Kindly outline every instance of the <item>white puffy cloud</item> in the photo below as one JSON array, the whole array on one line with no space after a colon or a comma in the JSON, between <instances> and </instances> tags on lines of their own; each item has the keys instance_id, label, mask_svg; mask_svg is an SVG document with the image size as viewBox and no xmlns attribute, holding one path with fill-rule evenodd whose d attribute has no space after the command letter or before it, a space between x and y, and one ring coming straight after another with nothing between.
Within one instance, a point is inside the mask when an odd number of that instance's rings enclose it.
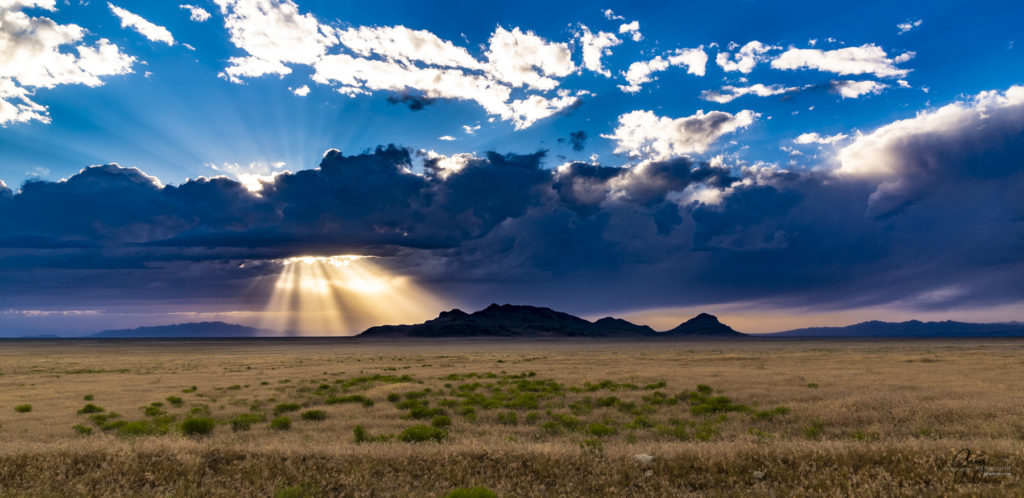
<instances>
[{"instance_id":1,"label":"white puffy cloud","mask_svg":"<svg viewBox=\"0 0 1024 498\"><path fill-rule=\"evenodd\" d=\"M253 162L248 165L242 165L238 163L225 163L220 166L210 163L207 164L208 167L222 174L227 177L233 178L243 185L247 190L257 195L263 188L264 183L272 183L275 177L282 174L291 173L284 169L286 163L282 162L264 163L266 162Z\"/></svg>"},{"instance_id":2,"label":"white puffy cloud","mask_svg":"<svg viewBox=\"0 0 1024 498\"><path fill-rule=\"evenodd\" d=\"M629 23L624 23L619 26L619 34L630 34L633 41L638 42L643 40L643 36L639 29L639 21L633 21Z\"/></svg>"},{"instance_id":3,"label":"white puffy cloud","mask_svg":"<svg viewBox=\"0 0 1024 498\"><path fill-rule=\"evenodd\" d=\"M793 140L794 143L803 145L812 143L817 144L830 145L848 138L848 135L841 133L829 136L823 136L814 131L810 133L803 133Z\"/></svg>"},{"instance_id":4,"label":"white puffy cloud","mask_svg":"<svg viewBox=\"0 0 1024 498\"><path fill-rule=\"evenodd\" d=\"M923 22L923 20L919 19L914 21L908 21L897 25L898 30L898 34L903 34L910 31L915 28L920 26Z\"/></svg>"},{"instance_id":5,"label":"white puffy cloud","mask_svg":"<svg viewBox=\"0 0 1024 498\"><path fill-rule=\"evenodd\" d=\"M189 4L183 4L178 6L179 8L187 10L190 12L190 20L197 22L204 22L208 20L211 16L209 12L201 7Z\"/></svg>"},{"instance_id":6,"label":"white puffy cloud","mask_svg":"<svg viewBox=\"0 0 1024 498\"><path fill-rule=\"evenodd\" d=\"M439 137L439 140L446 141L453 141L457 140L456 137L449 135L446 135Z\"/></svg>"},{"instance_id":7,"label":"white puffy cloud","mask_svg":"<svg viewBox=\"0 0 1024 498\"><path fill-rule=\"evenodd\" d=\"M895 57L893 60L897 64L905 62L910 60L916 56L916 52L909 51Z\"/></svg>"},{"instance_id":8,"label":"white puffy cloud","mask_svg":"<svg viewBox=\"0 0 1024 498\"><path fill-rule=\"evenodd\" d=\"M724 104L745 95L755 95L761 97L765 97L787 93L799 90L802 87L787 87L780 85L764 85L760 83L744 87L739 87L728 85L724 86L719 90L708 90L702 91L701 96L702 99Z\"/></svg>"},{"instance_id":9,"label":"white puffy cloud","mask_svg":"<svg viewBox=\"0 0 1024 498\"><path fill-rule=\"evenodd\" d=\"M490 37L484 61L476 58L465 49L424 30L414 30L401 26L336 28L319 22L311 13L302 14L293 0L214 0L220 7L233 44L247 54L229 59L229 65L220 75L235 83L269 74L286 75L292 72L291 65L307 65L313 68L312 81L333 86L337 92L352 97L377 91L416 92L426 97L473 101L490 114L512 123L517 130L528 127L538 120L577 104L582 91L573 95L557 88L561 78L577 70L568 44L548 41L530 31L497 27Z\"/></svg>"},{"instance_id":10,"label":"white puffy cloud","mask_svg":"<svg viewBox=\"0 0 1024 498\"><path fill-rule=\"evenodd\" d=\"M606 19L611 20L623 20L626 18L622 16L615 14L613 10L611 9L606 9L606 10L602 12Z\"/></svg>"},{"instance_id":11,"label":"white puffy cloud","mask_svg":"<svg viewBox=\"0 0 1024 498\"><path fill-rule=\"evenodd\" d=\"M82 84L92 87L104 85L101 77L130 73L135 58L123 53L117 46L102 38L91 44L83 43L87 31L75 24L59 24L47 17L31 17L21 10L27 8L38 8L51 11L56 10L55 0L1 0L0 5L0 125L36 121L50 123L47 108L32 99L37 89L69 84Z\"/></svg>"},{"instance_id":12,"label":"white puffy cloud","mask_svg":"<svg viewBox=\"0 0 1024 498\"><path fill-rule=\"evenodd\" d=\"M750 110L743 110L735 114L719 111L705 112L701 109L691 116L678 118L660 117L649 111L638 110L618 116L618 126L611 135L601 135L616 142L616 153L624 152L633 157L658 160L684 155L705 152L709 146L722 136L750 126L760 115Z\"/></svg>"},{"instance_id":13,"label":"white puffy cloud","mask_svg":"<svg viewBox=\"0 0 1024 498\"><path fill-rule=\"evenodd\" d=\"M706 72L706 65L708 58L702 46L691 49L678 49L670 53L665 57L659 56L647 61L640 61L632 63L624 74L627 85L619 85L620 90L629 93L638 93L643 84L653 81L652 73L666 71L670 67L686 66L689 74L704 76Z\"/></svg>"},{"instance_id":14,"label":"white puffy cloud","mask_svg":"<svg viewBox=\"0 0 1024 498\"><path fill-rule=\"evenodd\" d=\"M142 35L151 41L164 43L170 46L174 46L175 42L171 32L164 27L155 24L134 13L108 2L108 6L115 16L117 16L120 20L122 28L130 28Z\"/></svg>"},{"instance_id":15,"label":"white puffy cloud","mask_svg":"<svg viewBox=\"0 0 1024 498\"><path fill-rule=\"evenodd\" d=\"M766 53L774 49L779 49L779 47L764 44L756 40L749 42L740 48L738 52L734 54L723 52L719 52L716 56L716 62L723 70L728 72L737 71L746 74L750 73L759 62L763 62L767 60Z\"/></svg>"},{"instance_id":16,"label":"white puffy cloud","mask_svg":"<svg viewBox=\"0 0 1024 498\"><path fill-rule=\"evenodd\" d=\"M489 49L485 54L490 64L491 74L514 87L526 85L532 88L543 90L551 90L557 86L558 82L549 76L562 77L574 71L575 67L567 44L549 42L530 31L523 32L517 27L509 31L499 26L492 34L489 41Z\"/></svg>"},{"instance_id":17,"label":"white puffy cloud","mask_svg":"<svg viewBox=\"0 0 1024 498\"><path fill-rule=\"evenodd\" d=\"M910 58L899 60L890 59L882 48L872 44L865 44L857 47L849 47L826 51L818 49L803 49L791 48L778 56L771 63L772 68L783 70L812 69L844 75L859 74L872 74L878 77L905 77L909 70L896 67L896 63L905 61Z\"/></svg>"},{"instance_id":18,"label":"white puffy cloud","mask_svg":"<svg viewBox=\"0 0 1024 498\"><path fill-rule=\"evenodd\" d=\"M427 64L449 67L460 67L470 69L483 69L484 65L471 56L465 48L458 47L426 30L414 30L401 26L392 26L388 27L357 27L335 32L341 44L358 55L365 57L376 55L386 59L407 64L415 61Z\"/></svg>"},{"instance_id":19,"label":"white puffy cloud","mask_svg":"<svg viewBox=\"0 0 1024 498\"><path fill-rule=\"evenodd\" d=\"M293 94L297 96L305 97L310 93L310 89L308 85L303 85L299 87L292 90Z\"/></svg>"},{"instance_id":20,"label":"white puffy cloud","mask_svg":"<svg viewBox=\"0 0 1024 498\"><path fill-rule=\"evenodd\" d=\"M618 37L611 33L601 31L596 34L592 33L586 26L580 25L581 30L579 34L579 40L582 48L583 66L589 70L603 75L606 77L611 77L611 72L603 67L601 59L605 55L611 55L610 48L621 44L622 42Z\"/></svg>"},{"instance_id":21,"label":"white puffy cloud","mask_svg":"<svg viewBox=\"0 0 1024 498\"><path fill-rule=\"evenodd\" d=\"M328 26L322 26L312 14L300 14L297 5L290 0L214 0L221 10L232 43L250 55L243 57L233 57L229 59L230 65L220 74L233 82L240 83L242 77L257 77L267 74L287 75L292 71L285 63L313 64L326 53L328 48L337 44L339 40L333 29Z\"/></svg>"},{"instance_id":22,"label":"white puffy cloud","mask_svg":"<svg viewBox=\"0 0 1024 498\"><path fill-rule=\"evenodd\" d=\"M878 94L889 86L878 82L869 80L860 81L844 80L839 80L830 82L832 91L839 94L843 99L850 98L858 98L863 95L870 94Z\"/></svg>"}]
</instances>

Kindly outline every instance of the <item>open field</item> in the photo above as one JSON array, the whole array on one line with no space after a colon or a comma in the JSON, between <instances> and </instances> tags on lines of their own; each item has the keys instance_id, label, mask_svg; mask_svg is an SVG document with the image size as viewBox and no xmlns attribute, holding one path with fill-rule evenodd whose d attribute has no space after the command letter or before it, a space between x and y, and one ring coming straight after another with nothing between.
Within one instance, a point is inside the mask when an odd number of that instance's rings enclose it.
<instances>
[{"instance_id":1,"label":"open field","mask_svg":"<svg viewBox=\"0 0 1024 498\"><path fill-rule=\"evenodd\" d=\"M113 341L3 341L0 349L0 495L348 496L441 496L455 488L485 486L504 496L742 495L819 496L1024 495L1024 340L816 341L809 340L647 341L487 340L373 341L303 339L297 340ZM970 469L965 475L950 468L957 452L970 448L971 457L954 465ZM647 464L633 458L640 453L655 457Z\"/></svg>"}]
</instances>

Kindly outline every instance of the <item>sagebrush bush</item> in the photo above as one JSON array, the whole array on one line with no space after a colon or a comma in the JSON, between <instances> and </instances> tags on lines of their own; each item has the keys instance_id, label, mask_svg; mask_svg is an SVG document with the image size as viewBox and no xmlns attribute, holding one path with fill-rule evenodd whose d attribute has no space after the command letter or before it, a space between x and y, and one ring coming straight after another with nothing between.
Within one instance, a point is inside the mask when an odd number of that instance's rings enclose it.
<instances>
[{"instance_id":1,"label":"sagebrush bush","mask_svg":"<svg viewBox=\"0 0 1024 498\"><path fill-rule=\"evenodd\" d=\"M118 433L123 436L136 436L151 435L157 433L156 429L150 421L146 420L139 420L137 421L128 422L118 428Z\"/></svg>"},{"instance_id":2,"label":"sagebrush bush","mask_svg":"<svg viewBox=\"0 0 1024 498\"><path fill-rule=\"evenodd\" d=\"M277 416L285 413L297 411L302 408L300 404L296 403L279 403L274 408L274 415Z\"/></svg>"},{"instance_id":3,"label":"sagebrush bush","mask_svg":"<svg viewBox=\"0 0 1024 498\"><path fill-rule=\"evenodd\" d=\"M445 428L450 426L452 422L451 417L444 415L439 415L434 417L431 421L431 426L439 428Z\"/></svg>"},{"instance_id":4,"label":"sagebrush bush","mask_svg":"<svg viewBox=\"0 0 1024 498\"><path fill-rule=\"evenodd\" d=\"M182 433L186 435L207 435L213 432L217 421L211 417L188 417L181 424Z\"/></svg>"},{"instance_id":5,"label":"sagebrush bush","mask_svg":"<svg viewBox=\"0 0 1024 498\"><path fill-rule=\"evenodd\" d=\"M292 423L290 417L286 416L280 416L273 419L270 423L270 428L277 430L287 430L291 429Z\"/></svg>"},{"instance_id":6,"label":"sagebrush bush","mask_svg":"<svg viewBox=\"0 0 1024 498\"><path fill-rule=\"evenodd\" d=\"M78 410L78 414L91 414L100 413L105 411L105 409L92 403L87 403L82 409Z\"/></svg>"},{"instance_id":7,"label":"sagebrush bush","mask_svg":"<svg viewBox=\"0 0 1024 498\"><path fill-rule=\"evenodd\" d=\"M31 411L32 409L32 405L30 404L22 404L14 406L14 411L15 411L19 413L26 413Z\"/></svg>"},{"instance_id":8,"label":"sagebrush bush","mask_svg":"<svg viewBox=\"0 0 1024 498\"><path fill-rule=\"evenodd\" d=\"M88 435L92 434L92 428L79 424L75 424L72 428L75 432L81 435Z\"/></svg>"},{"instance_id":9,"label":"sagebrush bush","mask_svg":"<svg viewBox=\"0 0 1024 498\"><path fill-rule=\"evenodd\" d=\"M415 425L404 430L399 434L398 439L404 442L418 442L435 441L440 442L447 436L447 432L438 428L425 425Z\"/></svg>"},{"instance_id":10,"label":"sagebrush bush","mask_svg":"<svg viewBox=\"0 0 1024 498\"><path fill-rule=\"evenodd\" d=\"M315 421L322 421L326 419L327 415L326 411L322 410L309 410L301 413L302 420Z\"/></svg>"},{"instance_id":11,"label":"sagebrush bush","mask_svg":"<svg viewBox=\"0 0 1024 498\"><path fill-rule=\"evenodd\" d=\"M83 400L88 401L92 401L94 398L95 397L91 394L87 394L83 396Z\"/></svg>"},{"instance_id":12,"label":"sagebrush bush","mask_svg":"<svg viewBox=\"0 0 1024 498\"><path fill-rule=\"evenodd\" d=\"M174 407L179 407L183 405L183 401L181 397L175 396L170 396L165 399Z\"/></svg>"},{"instance_id":13,"label":"sagebrush bush","mask_svg":"<svg viewBox=\"0 0 1024 498\"><path fill-rule=\"evenodd\" d=\"M264 422L267 416L263 413L243 413L245 414L240 414L234 417L229 421L233 432L242 431L246 431L250 429L252 424Z\"/></svg>"}]
</instances>

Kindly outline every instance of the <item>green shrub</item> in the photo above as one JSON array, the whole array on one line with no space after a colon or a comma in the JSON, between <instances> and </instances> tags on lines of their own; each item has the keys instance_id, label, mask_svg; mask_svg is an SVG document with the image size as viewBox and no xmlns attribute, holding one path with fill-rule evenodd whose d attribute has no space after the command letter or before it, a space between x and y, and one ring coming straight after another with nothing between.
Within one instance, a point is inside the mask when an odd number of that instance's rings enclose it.
<instances>
[{"instance_id":1,"label":"green shrub","mask_svg":"<svg viewBox=\"0 0 1024 498\"><path fill-rule=\"evenodd\" d=\"M375 404L373 400L362 395L349 395L347 396L331 397L325 400L325 404L356 403L360 403L365 407L371 407Z\"/></svg>"},{"instance_id":2,"label":"green shrub","mask_svg":"<svg viewBox=\"0 0 1024 498\"><path fill-rule=\"evenodd\" d=\"M91 394L87 394L83 396L83 400L88 401L90 401L94 400L94 396Z\"/></svg>"},{"instance_id":3,"label":"green shrub","mask_svg":"<svg viewBox=\"0 0 1024 498\"><path fill-rule=\"evenodd\" d=\"M592 435L600 437L608 436L616 433L617 431L614 427L605 424L599 423L592 423L587 426L586 431Z\"/></svg>"},{"instance_id":4,"label":"green shrub","mask_svg":"<svg viewBox=\"0 0 1024 498\"><path fill-rule=\"evenodd\" d=\"M444 495L444 498L498 498L498 494L489 488L481 486L470 488L457 488Z\"/></svg>"},{"instance_id":5,"label":"green shrub","mask_svg":"<svg viewBox=\"0 0 1024 498\"><path fill-rule=\"evenodd\" d=\"M211 417L188 417L181 424L181 429L184 435L207 435L211 433L216 425L216 421Z\"/></svg>"},{"instance_id":6,"label":"green shrub","mask_svg":"<svg viewBox=\"0 0 1024 498\"><path fill-rule=\"evenodd\" d=\"M809 383L808 382L807 387L812 388L819 388L819 384L817 383Z\"/></svg>"},{"instance_id":7,"label":"green shrub","mask_svg":"<svg viewBox=\"0 0 1024 498\"><path fill-rule=\"evenodd\" d=\"M660 382L645 385L644 388L646 390L655 390L657 389L666 387L666 381L658 381Z\"/></svg>"},{"instance_id":8,"label":"green shrub","mask_svg":"<svg viewBox=\"0 0 1024 498\"><path fill-rule=\"evenodd\" d=\"M474 407L470 406L464 406L459 409L459 414L468 420L472 421L476 419L476 411Z\"/></svg>"},{"instance_id":9,"label":"green shrub","mask_svg":"<svg viewBox=\"0 0 1024 498\"><path fill-rule=\"evenodd\" d=\"M322 410L309 410L301 413L301 419L309 421L322 421L326 419L327 415L326 411Z\"/></svg>"},{"instance_id":10,"label":"green shrub","mask_svg":"<svg viewBox=\"0 0 1024 498\"><path fill-rule=\"evenodd\" d=\"M370 438L368 433L362 425L356 425L353 430L354 436L357 443L367 442Z\"/></svg>"},{"instance_id":11,"label":"green shrub","mask_svg":"<svg viewBox=\"0 0 1024 498\"><path fill-rule=\"evenodd\" d=\"M150 421L146 420L140 420L138 421L128 422L118 428L118 433L123 436L136 436L151 435L157 432Z\"/></svg>"},{"instance_id":12,"label":"green shrub","mask_svg":"<svg viewBox=\"0 0 1024 498\"><path fill-rule=\"evenodd\" d=\"M94 404L88 402L82 409L78 410L78 414L89 414L100 413L105 411L105 409Z\"/></svg>"},{"instance_id":13,"label":"green shrub","mask_svg":"<svg viewBox=\"0 0 1024 498\"><path fill-rule=\"evenodd\" d=\"M81 435L88 435L92 434L92 428L79 424L76 425L71 428L77 433Z\"/></svg>"},{"instance_id":14,"label":"green shrub","mask_svg":"<svg viewBox=\"0 0 1024 498\"><path fill-rule=\"evenodd\" d=\"M270 423L270 428L277 430L289 430L291 427L291 421L290 417L286 416L280 416L273 419Z\"/></svg>"},{"instance_id":15,"label":"green shrub","mask_svg":"<svg viewBox=\"0 0 1024 498\"><path fill-rule=\"evenodd\" d=\"M166 399L172 406L177 407L178 407L182 406L183 402L182 398L181 398L177 396L171 396L166 398Z\"/></svg>"},{"instance_id":16,"label":"green shrub","mask_svg":"<svg viewBox=\"0 0 1024 498\"><path fill-rule=\"evenodd\" d=\"M159 416L166 413L157 406L147 406L145 407L141 407L141 411L142 410L146 416L153 417Z\"/></svg>"},{"instance_id":17,"label":"green shrub","mask_svg":"<svg viewBox=\"0 0 1024 498\"><path fill-rule=\"evenodd\" d=\"M507 411L509 412L498 413L498 422L502 424L509 425L517 425L518 421L517 413L513 411Z\"/></svg>"},{"instance_id":18,"label":"green shrub","mask_svg":"<svg viewBox=\"0 0 1024 498\"><path fill-rule=\"evenodd\" d=\"M401 396L397 393L392 392L388 394L386 399L390 402L395 403L401 400Z\"/></svg>"},{"instance_id":19,"label":"green shrub","mask_svg":"<svg viewBox=\"0 0 1024 498\"><path fill-rule=\"evenodd\" d=\"M301 409L301 405L297 403L280 403L275 406L273 411L275 416L281 415L283 413L297 411Z\"/></svg>"},{"instance_id":20,"label":"green shrub","mask_svg":"<svg viewBox=\"0 0 1024 498\"><path fill-rule=\"evenodd\" d=\"M811 420L810 425L803 428L803 431L806 437L810 439L818 439L822 436L823 430L823 423L818 420Z\"/></svg>"},{"instance_id":21,"label":"green shrub","mask_svg":"<svg viewBox=\"0 0 1024 498\"><path fill-rule=\"evenodd\" d=\"M230 422L233 432L246 431L250 429L252 424L264 422L267 416L263 413L244 413L236 416L231 419Z\"/></svg>"},{"instance_id":22,"label":"green shrub","mask_svg":"<svg viewBox=\"0 0 1024 498\"><path fill-rule=\"evenodd\" d=\"M21 404L14 407L14 411L18 412L19 413L26 413L31 411L32 409L32 405L30 404Z\"/></svg>"},{"instance_id":23,"label":"green shrub","mask_svg":"<svg viewBox=\"0 0 1024 498\"><path fill-rule=\"evenodd\" d=\"M452 421L450 417L445 415L437 415L432 418L431 423L432 426L438 428L443 428L451 426Z\"/></svg>"},{"instance_id":24,"label":"green shrub","mask_svg":"<svg viewBox=\"0 0 1024 498\"><path fill-rule=\"evenodd\" d=\"M197 391L197 387L195 386L191 386L190 388L184 389L183 388L182 393L188 394L190 393L194 393Z\"/></svg>"},{"instance_id":25,"label":"green shrub","mask_svg":"<svg viewBox=\"0 0 1024 498\"><path fill-rule=\"evenodd\" d=\"M204 404L200 404L192 407L188 413L192 416L208 417L212 414L211 410L208 406Z\"/></svg>"},{"instance_id":26,"label":"green shrub","mask_svg":"<svg viewBox=\"0 0 1024 498\"><path fill-rule=\"evenodd\" d=\"M403 430L397 438L404 442L423 442L433 440L439 442L448 435L445 431L437 428L425 425L416 425Z\"/></svg>"},{"instance_id":27,"label":"green shrub","mask_svg":"<svg viewBox=\"0 0 1024 498\"><path fill-rule=\"evenodd\" d=\"M783 406L780 406L770 410L757 411L752 414L755 419L771 419L776 416L789 414L791 410L787 407Z\"/></svg>"},{"instance_id":28,"label":"green shrub","mask_svg":"<svg viewBox=\"0 0 1024 498\"><path fill-rule=\"evenodd\" d=\"M531 424L536 423L539 418L539 413L535 411L531 411L526 414L525 418L525 422L529 424Z\"/></svg>"}]
</instances>

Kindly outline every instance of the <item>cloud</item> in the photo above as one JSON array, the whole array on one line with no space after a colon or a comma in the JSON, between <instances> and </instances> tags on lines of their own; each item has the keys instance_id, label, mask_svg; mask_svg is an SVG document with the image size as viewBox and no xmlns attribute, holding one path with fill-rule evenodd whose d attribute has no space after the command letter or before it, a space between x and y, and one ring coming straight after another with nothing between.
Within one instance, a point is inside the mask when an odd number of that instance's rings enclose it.
<instances>
[{"instance_id":1,"label":"cloud","mask_svg":"<svg viewBox=\"0 0 1024 498\"><path fill-rule=\"evenodd\" d=\"M178 7L189 11L190 15L190 20L197 22L205 22L211 17L210 13L206 10L200 7L194 5L188 4L183 4Z\"/></svg>"},{"instance_id":2,"label":"cloud","mask_svg":"<svg viewBox=\"0 0 1024 498\"><path fill-rule=\"evenodd\" d=\"M604 17L609 20L624 20L625 18L624 16L618 15L615 14L612 9L607 9L603 11L603 13Z\"/></svg>"},{"instance_id":3,"label":"cloud","mask_svg":"<svg viewBox=\"0 0 1024 498\"><path fill-rule=\"evenodd\" d=\"M170 46L174 45L175 41L171 33L165 27L154 24L140 16L108 2L108 6L114 15L120 19L122 28L130 28L142 35L151 41L164 43Z\"/></svg>"},{"instance_id":4,"label":"cloud","mask_svg":"<svg viewBox=\"0 0 1024 498\"><path fill-rule=\"evenodd\" d=\"M966 177L1000 177L1019 171L1019 158L1024 152L1024 144L1020 139L1024 131L1024 86L1012 86L1004 92L986 91L966 100L949 104L934 110L922 111L912 118L895 121L866 134L858 135L854 141L839 151L837 174L842 176L868 178L881 182L870 198L870 212L877 214L889 213L917 200L937 183L962 180Z\"/></svg>"},{"instance_id":5,"label":"cloud","mask_svg":"<svg viewBox=\"0 0 1024 498\"><path fill-rule=\"evenodd\" d=\"M638 42L643 40L643 36L639 29L639 21L633 21L629 23L624 23L619 26L619 34L630 34L633 41Z\"/></svg>"},{"instance_id":6,"label":"cloud","mask_svg":"<svg viewBox=\"0 0 1024 498\"><path fill-rule=\"evenodd\" d=\"M586 26L582 25L580 27L579 41L582 47L583 59L583 66L589 70L603 75L606 77L611 77L611 72L603 67L601 59L606 55L611 55L610 48L621 44L621 40L613 34L601 31L594 35Z\"/></svg>"},{"instance_id":7,"label":"cloud","mask_svg":"<svg viewBox=\"0 0 1024 498\"><path fill-rule=\"evenodd\" d=\"M820 135L816 132L811 132L809 133L804 133L798 136L798 137L792 141L797 144L813 144L811 143L830 145L849 138L848 135L841 133L829 136L824 136Z\"/></svg>"},{"instance_id":8,"label":"cloud","mask_svg":"<svg viewBox=\"0 0 1024 498\"><path fill-rule=\"evenodd\" d=\"M624 74L628 85L619 85L620 90L629 93L638 93L643 84L653 81L652 74L666 70L670 67L679 67L686 66L689 74L704 76L708 58L702 46L690 49L677 49L666 54L666 58L659 56L647 61L640 61L632 63Z\"/></svg>"},{"instance_id":9,"label":"cloud","mask_svg":"<svg viewBox=\"0 0 1024 498\"><path fill-rule=\"evenodd\" d=\"M734 54L726 52L719 52L716 56L716 63L725 71L729 72L738 71L745 74L750 73L758 63L766 61L768 59L765 54L772 50L780 49L777 47L764 44L755 40L749 42L740 48L738 52Z\"/></svg>"},{"instance_id":10,"label":"cloud","mask_svg":"<svg viewBox=\"0 0 1024 498\"><path fill-rule=\"evenodd\" d=\"M120 48L103 38L91 43L84 43L87 31L76 24L59 24L47 17L32 17L22 12L23 8L38 8L51 11L56 10L54 1L34 0L13 3L0 10L0 46L5 47L0 53L0 125L35 121L50 123L48 109L34 100L35 93L40 89L49 89L59 85L78 84L94 87L104 85L102 77L130 73L135 58L122 52Z\"/></svg>"},{"instance_id":11,"label":"cloud","mask_svg":"<svg viewBox=\"0 0 1024 498\"><path fill-rule=\"evenodd\" d=\"M371 254L392 272L414 278L447 300L474 306L496 300L537 303L585 312L686 304L696 306L753 301L759 306L808 306L824 309L895 303L908 307L945 309L1022 301L1020 243L1024 238L1024 169L1024 86L1002 91L987 92L889 124L846 141L816 134L798 137L796 142L845 144L835 154L835 169L787 170L771 164L716 157L706 163L687 156L752 123L756 114L699 113L681 119L660 118L645 110L625 117L616 133L631 140L643 159L631 167L573 162L550 167L544 150L528 154L468 153L446 155L391 146L349 156L330 149L315 168L290 173L269 164L258 191L230 177L201 178L166 186L138 169L110 165L90 167L61 181L30 180L15 190L0 187L0 297L5 309L98 309L111 302L136 303L139 308L217 306L232 309L259 307L279 270L273 259L308 254ZM218 165L227 176L264 172L247 165Z\"/></svg>"},{"instance_id":12,"label":"cloud","mask_svg":"<svg viewBox=\"0 0 1024 498\"><path fill-rule=\"evenodd\" d=\"M735 114L719 111L705 112L699 109L694 115L680 118L659 117L651 111L635 111L618 116L618 126L611 135L601 135L616 142L615 153L624 152L631 157L637 157L662 160L683 155L706 152L709 147L723 135L735 132L749 126L760 116L751 110L743 110Z\"/></svg>"},{"instance_id":13,"label":"cloud","mask_svg":"<svg viewBox=\"0 0 1024 498\"><path fill-rule=\"evenodd\" d=\"M456 137L454 137L450 135L445 135L440 137L439 136L439 140L446 141L453 141L457 140Z\"/></svg>"},{"instance_id":14,"label":"cloud","mask_svg":"<svg viewBox=\"0 0 1024 498\"><path fill-rule=\"evenodd\" d=\"M563 77L576 70L568 45L564 43L555 43L549 42L529 31L523 32L517 27L509 31L500 26L492 33L489 43L489 49L485 54L490 64L491 73L501 80L515 87L526 85L532 88L543 90L550 90L557 86L558 82L548 76Z\"/></svg>"},{"instance_id":15,"label":"cloud","mask_svg":"<svg viewBox=\"0 0 1024 498\"><path fill-rule=\"evenodd\" d=\"M920 26L923 22L923 20L919 19L914 21L908 21L897 25L898 33L901 35L914 29Z\"/></svg>"},{"instance_id":16,"label":"cloud","mask_svg":"<svg viewBox=\"0 0 1024 498\"><path fill-rule=\"evenodd\" d=\"M568 140L564 138L558 138L558 143L564 143L568 142L573 150L579 152L584 150L588 136L584 130L579 130L570 133Z\"/></svg>"},{"instance_id":17,"label":"cloud","mask_svg":"<svg viewBox=\"0 0 1024 498\"><path fill-rule=\"evenodd\" d=\"M849 47L826 51L818 49L804 49L790 48L771 61L771 68L785 70L812 69L844 75L871 74L881 78L888 77L905 77L910 71L896 67L895 63L904 62L910 58L902 58L907 55L898 56L896 60L890 59L882 48L872 44L865 44L857 47Z\"/></svg>"},{"instance_id":18,"label":"cloud","mask_svg":"<svg viewBox=\"0 0 1024 498\"><path fill-rule=\"evenodd\" d=\"M765 97L793 92L801 90L801 87L787 87L780 85L764 85L760 83L744 87L739 87L728 85L724 86L719 90L705 90L700 93L702 99L719 103L728 103L735 99L745 95L755 95L761 97Z\"/></svg>"},{"instance_id":19,"label":"cloud","mask_svg":"<svg viewBox=\"0 0 1024 498\"><path fill-rule=\"evenodd\" d=\"M311 66L313 82L331 86L340 94L352 97L383 91L401 94L416 94L428 99L465 100L475 102L489 114L510 122L517 129L527 128L537 121L579 105L581 92L558 88L561 79L577 70L567 43L549 41L530 31L499 26L491 34L483 60L476 58L467 50L424 30L414 30L401 26L335 28L321 22L310 13L303 14L292 0L216 0L225 19L232 43L247 54L230 58L228 67L220 74L233 83L242 83L244 79L272 75L285 76L292 72L292 65Z\"/></svg>"},{"instance_id":20,"label":"cloud","mask_svg":"<svg viewBox=\"0 0 1024 498\"><path fill-rule=\"evenodd\" d=\"M838 93L843 99L850 98L856 99L863 95L881 93L888 85L869 80L860 81L844 80L830 81L830 90L834 93Z\"/></svg>"},{"instance_id":21,"label":"cloud","mask_svg":"<svg viewBox=\"0 0 1024 498\"><path fill-rule=\"evenodd\" d=\"M310 93L310 89L308 85L303 85L292 90L294 95L304 97Z\"/></svg>"},{"instance_id":22,"label":"cloud","mask_svg":"<svg viewBox=\"0 0 1024 498\"><path fill-rule=\"evenodd\" d=\"M407 105L410 110L415 111L420 111L435 103L434 99L418 95L404 93L397 95L391 95L387 97L387 102L392 105L399 104Z\"/></svg>"}]
</instances>

